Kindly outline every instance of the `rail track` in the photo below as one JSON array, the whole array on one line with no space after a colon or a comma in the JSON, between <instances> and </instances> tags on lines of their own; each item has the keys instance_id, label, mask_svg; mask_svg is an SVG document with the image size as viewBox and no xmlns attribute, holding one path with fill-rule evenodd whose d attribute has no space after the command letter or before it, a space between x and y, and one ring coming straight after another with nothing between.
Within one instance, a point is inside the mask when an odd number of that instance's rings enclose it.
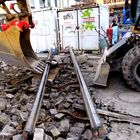
<instances>
[{"instance_id":1,"label":"rail track","mask_svg":"<svg viewBox=\"0 0 140 140\"><path fill-rule=\"evenodd\" d=\"M0 96L0 140L20 140L18 139L26 140L76 140L89 140L110 138L110 140L118 140L122 139L126 140L130 137L136 140L139 140L140 129L139 102L140 97L138 93L128 89L124 84L119 74L112 75L111 82L109 79L109 87L105 88L97 87L93 87L92 83L98 62L95 56L88 54L88 61L82 64L78 65L74 54L71 48L69 51L58 56L54 56L54 60L56 57L59 63L60 62L57 68L49 70L50 64L48 61L43 75L38 75L27 69L22 69L14 66L10 66L3 62L0 62ZM107 126L108 137L106 137L106 132L104 126ZM80 59L83 54L78 56Z\"/></svg>"},{"instance_id":2,"label":"rail track","mask_svg":"<svg viewBox=\"0 0 140 140\"><path fill-rule=\"evenodd\" d=\"M63 104L63 102L65 99L58 101L55 105L55 108L57 108L61 114L72 117L72 119L77 119L77 121L80 120L86 125L87 122L90 122L89 128L91 131L92 132L90 140L92 137L97 138L105 138L106 134L106 131L103 125L100 120L99 116L96 110L95 104L94 104L85 82L79 66L76 59L73 51L71 47L69 47L69 51L70 57L73 65L72 67L71 64L66 67L64 67L70 69L71 72L69 74L72 72L76 74L76 78L75 76L72 80L74 79L74 83L73 80L71 83L66 80L67 83L68 82L67 86L66 84L62 87L61 88L60 84L53 84L51 85L52 88L56 88L58 91L61 90L60 95L63 91L67 90L63 88L72 88L76 91L73 91L73 93L75 92L76 93L77 91L81 93L80 98L83 98L83 105L85 108L87 113L87 117L85 112L84 110L82 114L85 114L86 117L82 117L79 115L76 115L70 111L69 112L69 107L71 111L74 107L75 106L71 107L72 104L70 104L68 104L66 108L67 108L67 110L58 109L58 105L56 105L57 104ZM39 119L39 115L43 101L44 95L46 91L45 92L45 87L46 89L47 85L50 87L50 84L46 85L49 72L50 68L50 63L47 63L43 74L41 79L40 83L32 109L29 116L27 120L23 131L20 139L23 140L30 140L32 139L37 140L34 138L34 134L37 123ZM82 139L82 133L84 132L79 132L78 136L75 136L77 137L72 139ZM62 137L65 139L67 138L67 134L66 133L64 137L62 133ZM56 139L56 136L53 136L53 134L51 134L53 139ZM75 84L76 82L76 86L74 87L73 83ZM80 114L81 113L80 112L77 111L77 113ZM67 132L68 134L70 130L67 130ZM73 67L74 67L75 71L73 71ZM69 77L72 75L70 75L66 75ZM61 131L59 136L61 137ZM62 77L63 77L63 71L62 73ZM54 115L54 114L57 115L57 112L56 114L51 113ZM68 117L64 118L63 117L64 120ZM64 70L65 71L64 73L66 73L66 71ZM72 100L71 99L71 103L72 103ZM64 104L65 106L67 105L66 104ZM63 107L61 108L65 108L65 107ZM51 118L53 117L51 116L50 116Z\"/></svg>"}]
</instances>

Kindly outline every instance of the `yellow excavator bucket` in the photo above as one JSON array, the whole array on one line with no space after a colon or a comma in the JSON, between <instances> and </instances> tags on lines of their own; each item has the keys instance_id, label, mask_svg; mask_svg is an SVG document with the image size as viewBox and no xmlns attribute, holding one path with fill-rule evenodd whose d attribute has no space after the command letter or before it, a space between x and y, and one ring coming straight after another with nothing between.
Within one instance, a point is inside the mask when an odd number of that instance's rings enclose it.
<instances>
[{"instance_id":1,"label":"yellow excavator bucket","mask_svg":"<svg viewBox=\"0 0 140 140\"><path fill-rule=\"evenodd\" d=\"M0 59L1 59L6 62L15 65L29 67L33 68L36 71L40 73L44 70L45 64L45 63L39 60L39 59L34 52L31 46L30 41L30 29L24 31L20 31L17 27L13 26L12 25L9 29L3 32L0 32Z\"/></svg>"},{"instance_id":2,"label":"yellow excavator bucket","mask_svg":"<svg viewBox=\"0 0 140 140\"><path fill-rule=\"evenodd\" d=\"M1 28L4 27L6 27L6 29L2 28L4 29L0 32L0 59L8 63L15 65L28 67L33 68L36 72L41 73L42 73L44 69L46 64L37 57L32 48L30 41L30 27L33 25L31 11L30 13L30 8L28 2L28 0L22 1L24 0L17 0L17 3L12 4L10 7L10 9L12 8L15 13L16 14L12 14L8 8L5 3L6 0L1 0L0 2L0 6L4 9L6 13L6 17L5 22ZM14 5L17 4L19 8L20 12L19 13L14 9ZM19 23L25 22L23 23L26 24L20 27L16 25L16 20L18 24ZM27 25L28 25L28 28L25 29L25 25Z\"/></svg>"}]
</instances>

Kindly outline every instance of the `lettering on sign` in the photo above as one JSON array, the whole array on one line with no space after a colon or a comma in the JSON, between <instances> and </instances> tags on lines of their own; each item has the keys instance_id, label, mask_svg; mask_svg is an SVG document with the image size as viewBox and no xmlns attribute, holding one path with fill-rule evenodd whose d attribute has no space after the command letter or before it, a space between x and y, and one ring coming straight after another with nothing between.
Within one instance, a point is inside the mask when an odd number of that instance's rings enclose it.
<instances>
[{"instance_id":1,"label":"lettering on sign","mask_svg":"<svg viewBox=\"0 0 140 140\"><path fill-rule=\"evenodd\" d=\"M126 0L104 0L104 4L111 4L115 3L124 2Z\"/></svg>"},{"instance_id":2,"label":"lettering on sign","mask_svg":"<svg viewBox=\"0 0 140 140\"><path fill-rule=\"evenodd\" d=\"M67 25L65 26L70 25L76 24L75 23L75 21L74 12L62 12L60 16L60 21L61 25Z\"/></svg>"},{"instance_id":3,"label":"lettering on sign","mask_svg":"<svg viewBox=\"0 0 140 140\"><path fill-rule=\"evenodd\" d=\"M66 20L73 19L73 17L72 13L68 13L65 15L63 15L63 19Z\"/></svg>"},{"instance_id":4,"label":"lettering on sign","mask_svg":"<svg viewBox=\"0 0 140 140\"><path fill-rule=\"evenodd\" d=\"M87 18L83 18L83 23L90 22L95 22L95 17L91 17Z\"/></svg>"}]
</instances>

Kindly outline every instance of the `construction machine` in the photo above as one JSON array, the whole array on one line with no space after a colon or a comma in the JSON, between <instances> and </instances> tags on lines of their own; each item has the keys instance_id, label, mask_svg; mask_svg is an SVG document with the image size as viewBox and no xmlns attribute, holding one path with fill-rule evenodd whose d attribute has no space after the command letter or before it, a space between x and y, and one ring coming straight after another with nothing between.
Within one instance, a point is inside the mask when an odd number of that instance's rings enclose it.
<instances>
[{"instance_id":1,"label":"construction machine","mask_svg":"<svg viewBox=\"0 0 140 140\"><path fill-rule=\"evenodd\" d=\"M0 36L0 59L11 64L20 66L24 66L29 68L33 68L36 72L41 73L42 73L45 67L45 63L37 57L32 48L30 41L30 29L33 28L34 28L34 24L32 20L32 16L28 0L17 0L12 3L11 3L8 8L7 3L7 1L9 1L13 2L12 0L0 0L0 8L4 10L5 12L5 18L2 19L0 26L0 31L1 29Z\"/></svg>"},{"instance_id":2,"label":"construction machine","mask_svg":"<svg viewBox=\"0 0 140 140\"><path fill-rule=\"evenodd\" d=\"M94 82L97 85L106 86L108 77L110 71L119 70L119 69L122 71L124 79L129 86L137 91L140 91L140 0L131 0L130 9L130 13L129 15L127 11L127 16L128 18L128 14L131 21L131 32L127 37L127 35L122 38L119 42L112 46L106 46L102 58L101 58L95 75ZM129 0L125 0L125 4L127 4ZM128 9L125 10L129 11ZM129 7L127 6L126 6L127 8Z\"/></svg>"}]
</instances>

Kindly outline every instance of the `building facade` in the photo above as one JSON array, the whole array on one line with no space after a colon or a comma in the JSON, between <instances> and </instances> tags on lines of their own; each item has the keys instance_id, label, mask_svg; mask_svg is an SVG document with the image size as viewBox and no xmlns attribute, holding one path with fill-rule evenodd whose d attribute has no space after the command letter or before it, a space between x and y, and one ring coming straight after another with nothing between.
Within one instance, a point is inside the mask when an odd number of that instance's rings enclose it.
<instances>
[{"instance_id":1,"label":"building facade","mask_svg":"<svg viewBox=\"0 0 140 140\"><path fill-rule=\"evenodd\" d=\"M49 7L53 7L54 8L55 7L60 8L71 7L69 6L74 5L78 3L79 2L77 2L74 0L30 0L30 1L31 8L33 8L37 9L47 7L45 8Z\"/></svg>"}]
</instances>

